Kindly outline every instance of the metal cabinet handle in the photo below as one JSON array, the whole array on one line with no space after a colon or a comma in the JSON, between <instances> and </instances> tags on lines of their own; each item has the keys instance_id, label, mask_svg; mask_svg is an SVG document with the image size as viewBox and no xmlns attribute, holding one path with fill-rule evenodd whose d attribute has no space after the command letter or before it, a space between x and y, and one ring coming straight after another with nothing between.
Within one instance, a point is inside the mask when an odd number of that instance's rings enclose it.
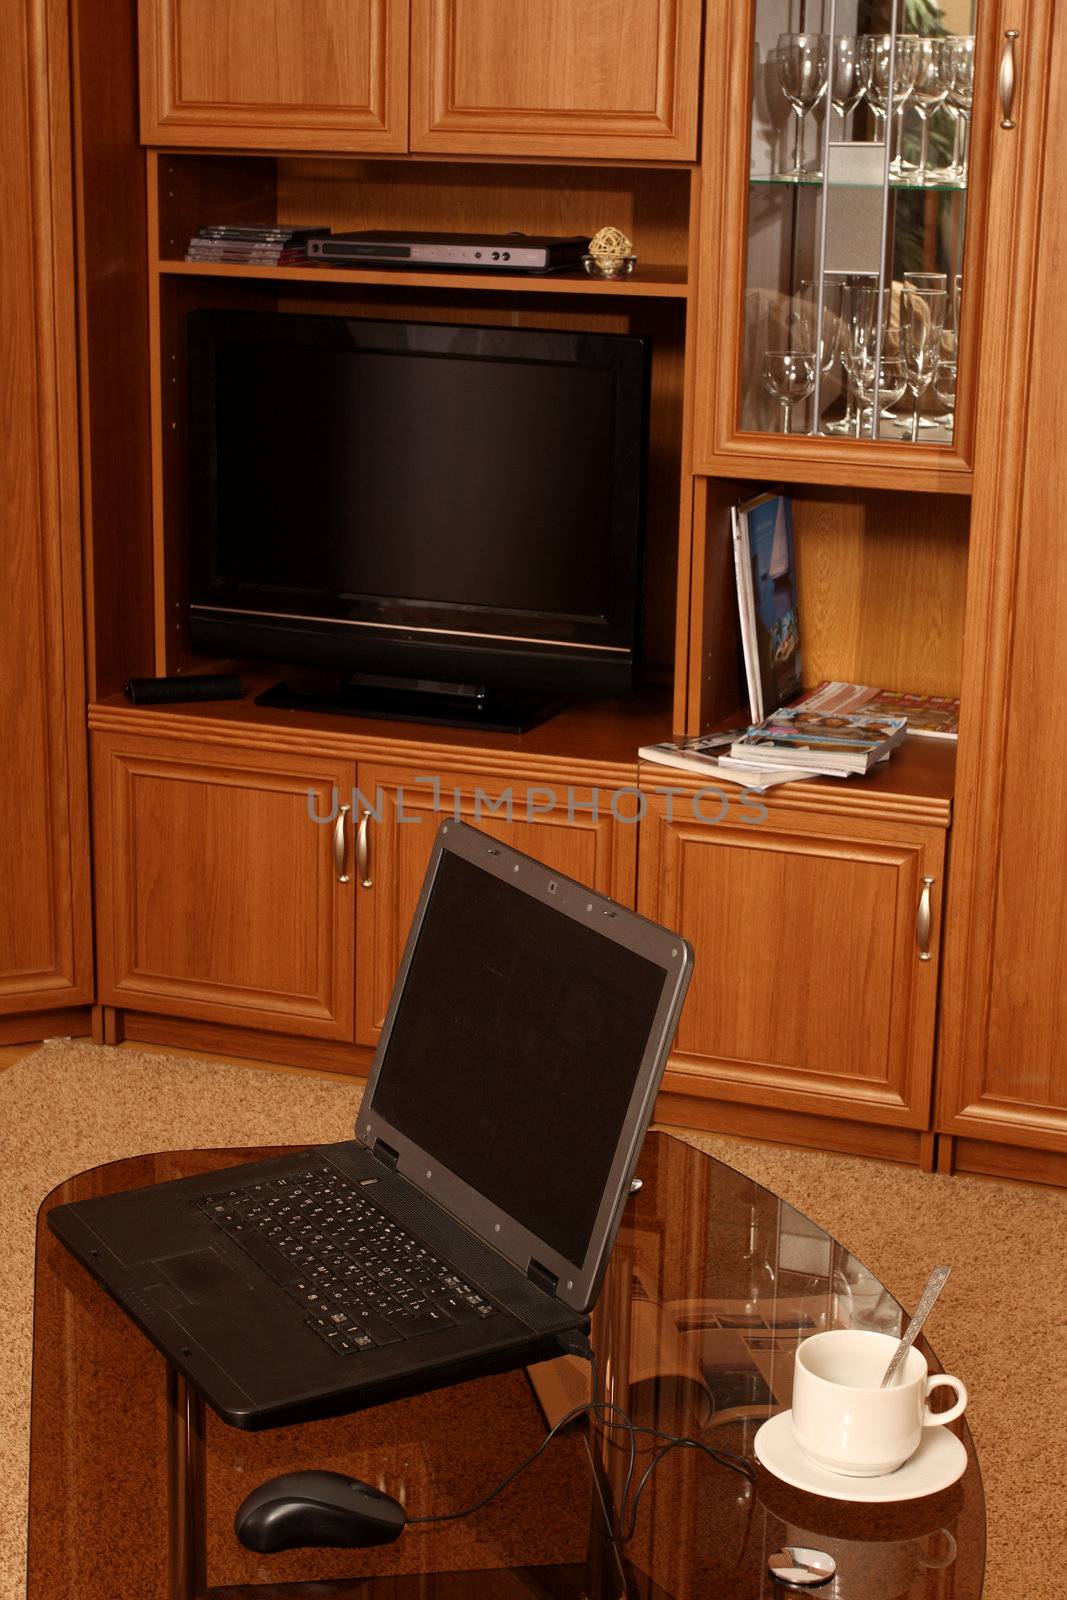
<instances>
[{"instance_id":1,"label":"metal cabinet handle","mask_svg":"<svg viewBox=\"0 0 1067 1600\"><path fill-rule=\"evenodd\" d=\"M1012 117L1015 91L1015 41L1019 36L1019 29L1010 29L1005 31L1005 40L1001 60L999 78L999 92L1003 115L1000 127L1005 130L1012 130L1017 126Z\"/></svg>"},{"instance_id":2,"label":"metal cabinet handle","mask_svg":"<svg viewBox=\"0 0 1067 1600\"><path fill-rule=\"evenodd\" d=\"M925 876L922 880L923 887L920 895L916 921L916 941L919 961L928 961L932 960L930 944L932 922L931 911L931 890L935 880L930 876Z\"/></svg>"},{"instance_id":3,"label":"metal cabinet handle","mask_svg":"<svg viewBox=\"0 0 1067 1600\"><path fill-rule=\"evenodd\" d=\"M357 832L356 857L357 874L362 888L370 890L373 886L373 881L369 874L369 847L368 830L370 819L370 811L365 811L360 820Z\"/></svg>"},{"instance_id":4,"label":"metal cabinet handle","mask_svg":"<svg viewBox=\"0 0 1067 1600\"><path fill-rule=\"evenodd\" d=\"M347 869L347 851L346 816L352 808L347 804L341 806L334 826L333 841L334 862L337 881L345 884L350 881Z\"/></svg>"}]
</instances>

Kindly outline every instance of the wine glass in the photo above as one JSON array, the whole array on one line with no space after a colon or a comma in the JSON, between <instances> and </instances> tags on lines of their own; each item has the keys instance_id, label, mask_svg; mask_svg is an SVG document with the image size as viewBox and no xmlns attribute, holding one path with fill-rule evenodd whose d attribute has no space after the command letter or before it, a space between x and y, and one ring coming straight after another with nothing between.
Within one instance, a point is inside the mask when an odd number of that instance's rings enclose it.
<instances>
[{"instance_id":1,"label":"wine glass","mask_svg":"<svg viewBox=\"0 0 1067 1600\"><path fill-rule=\"evenodd\" d=\"M763 382L766 392L781 404L783 415L781 432L788 434L791 430L792 411L795 404L809 397L815 388L816 356L814 352L778 351L766 351L763 362Z\"/></svg>"},{"instance_id":2,"label":"wine glass","mask_svg":"<svg viewBox=\"0 0 1067 1600\"><path fill-rule=\"evenodd\" d=\"M931 383L940 351L947 306L947 293L944 289L925 290L906 288L900 294L899 327L900 350L907 374L907 386L914 398L910 437L914 442L918 440L920 407L922 396Z\"/></svg>"},{"instance_id":3,"label":"wine glass","mask_svg":"<svg viewBox=\"0 0 1067 1600\"><path fill-rule=\"evenodd\" d=\"M786 176L798 183L803 175L802 156L804 118L826 93L828 70L828 42L825 34L788 33L779 35L775 64L780 87L797 120L792 170Z\"/></svg>"},{"instance_id":4,"label":"wine glass","mask_svg":"<svg viewBox=\"0 0 1067 1600\"><path fill-rule=\"evenodd\" d=\"M875 116L887 124L885 137L889 137L889 118L897 109L902 109L911 92L917 69L916 36L900 35L894 40L890 34L861 35L860 46L868 101Z\"/></svg>"},{"instance_id":5,"label":"wine glass","mask_svg":"<svg viewBox=\"0 0 1067 1600\"><path fill-rule=\"evenodd\" d=\"M877 353L873 346L850 354L847 361L847 372L859 403L855 419L855 437L860 439L865 413L870 409L872 437L874 428L874 409L876 402L881 415L885 415L887 409L903 397L907 386L907 374L904 359L896 354Z\"/></svg>"},{"instance_id":6,"label":"wine glass","mask_svg":"<svg viewBox=\"0 0 1067 1600\"><path fill-rule=\"evenodd\" d=\"M878 325L879 296L877 275L853 275L840 285L840 321L838 347L845 383L846 407L843 417L824 424L824 431L831 434L851 435L855 432L854 389L849 376L849 361L852 354L873 346Z\"/></svg>"},{"instance_id":7,"label":"wine glass","mask_svg":"<svg viewBox=\"0 0 1067 1600\"><path fill-rule=\"evenodd\" d=\"M829 378L836 366L842 334L845 285L841 279L825 278L820 299L818 281L802 280L791 302L787 320L788 342L792 348L814 353L822 379Z\"/></svg>"},{"instance_id":8,"label":"wine glass","mask_svg":"<svg viewBox=\"0 0 1067 1600\"><path fill-rule=\"evenodd\" d=\"M921 123L921 142L919 160L912 180L919 186L928 183L929 121L944 102L948 93L948 86L944 74L945 39L923 37L918 39L916 53L917 65L911 98Z\"/></svg>"},{"instance_id":9,"label":"wine glass","mask_svg":"<svg viewBox=\"0 0 1067 1600\"><path fill-rule=\"evenodd\" d=\"M802 279L791 302L787 320L790 346L816 354L822 374L826 376L833 372L839 345L844 285L838 281L828 280L824 282L822 299L820 299L818 282Z\"/></svg>"},{"instance_id":10,"label":"wine glass","mask_svg":"<svg viewBox=\"0 0 1067 1600\"><path fill-rule=\"evenodd\" d=\"M904 117L907 104L912 100L918 70L922 40L918 35L898 34L896 40L896 63L894 74L898 91L903 85L901 76L909 81L902 95L894 94L895 117L894 124L894 139L895 151L890 164L890 172L897 177L903 177L907 169L904 159Z\"/></svg>"},{"instance_id":11,"label":"wine glass","mask_svg":"<svg viewBox=\"0 0 1067 1600\"><path fill-rule=\"evenodd\" d=\"M847 117L856 107L867 92L858 38L852 35L837 35L832 40L829 61L829 96L833 108L841 118L842 134L844 139Z\"/></svg>"},{"instance_id":12,"label":"wine glass","mask_svg":"<svg viewBox=\"0 0 1067 1600\"><path fill-rule=\"evenodd\" d=\"M943 41L945 47L942 53L942 69L946 90L946 103L957 119L953 157L944 175L964 184L967 176L967 146L973 98L975 41L973 36L957 36Z\"/></svg>"},{"instance_id":13,"label":"wine glass","mask_svg":"<svg viewBox=\"0 0 1067 1600\"><path fill-rule=\"evenodd\" d=\"M932 391L936 399L945 408L939 419L940 423L951 431L954 421L954 414L956 399L957 359L940 354L936 363L932 384Z\"/></svg>"},{"instance_id":14,"label":"wine glass","mask_svg":"<svg viewBox=\"0 0 1067 1600\"><path fill-rule=\"evenodd\" d=\"M904 292L913 290L934 296L944 296L944 316L940 346L943 354L947 342L954 347L955 333L950 321L952 303L948 295L948 274L943 272L909 270L902 273L902 287ZM939 425L934 418L919 416L919 428L933 428ZM942 302L936 298L933 304L940 306Z\"/></svg>"}]
</instances>

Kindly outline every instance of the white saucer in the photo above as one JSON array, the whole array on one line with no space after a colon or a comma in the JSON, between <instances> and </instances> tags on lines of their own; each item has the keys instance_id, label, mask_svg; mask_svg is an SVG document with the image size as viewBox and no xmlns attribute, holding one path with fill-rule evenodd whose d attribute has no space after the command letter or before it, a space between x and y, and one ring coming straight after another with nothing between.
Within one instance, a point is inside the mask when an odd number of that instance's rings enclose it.
<instances>
[{"instance_id":1,"label":"white saucer","mask_svg":"<svg viewBox=\"0 0 1067 1600\"><path fill-rule=\"evenodd\" d=\"M849 1477L818 1466L803 1453L793 1434L791 1411L784 1411L768 1419L755 1434L753 1448L759 1462L776 1477L794 1487L831 1499L856 1502L885 1503L916 1499L936 1493L960 1479L967 1466L967 1451L961 1440L944 1426L925 1427L919 1447L912 1457L893 1473L872 1477Z\"/></svg>"}]
</instances>

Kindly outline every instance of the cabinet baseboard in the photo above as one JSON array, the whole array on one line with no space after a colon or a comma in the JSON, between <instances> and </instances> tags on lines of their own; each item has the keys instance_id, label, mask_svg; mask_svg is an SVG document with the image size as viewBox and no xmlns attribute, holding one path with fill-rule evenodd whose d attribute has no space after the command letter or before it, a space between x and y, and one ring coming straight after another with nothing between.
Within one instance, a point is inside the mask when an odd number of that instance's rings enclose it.
<instances>
[{"instance_id":1,"label":"cabinet baseboard","mask_svg":"<svg viewBox=\"0 0 1067 1600\"><path fill-rule=\"evenodd\" d=\"M123 1010L119 1015L124 1040L147 1045L156 1044L212 1055L259 1061L300 1069L340 1074L364 1079L368 1076L374 1053L369 1047L271 1033L222 1024Z\"/></svg>"},{"instance_id":2,"label":"cabinet baseboard","mask_svg":"<svg viewBox=\"0 0 1067 1600\"><path fill-rule=\"evenodd\" d=\"M0 1018L0 1045L40 1042L47 1038L88 1036L92 1032L91 1007L83 1006L75 1008L24 1013Z\"/></svg>"},{"instance_id":3,"label":"cabinet baseboard","mask_svg":"<svg viewBox=\"0 0 1067 1600\"><path fill-rule=\"evenodd\" d=\"M920 1130L903 1129L814 1115L809 1115L666 1092L657 1101L656 1120L663 1125L688 1127L705 1132L837 1153L863 1156L927 1167L931 1158L924 1142L927 1136Z\"/></svg>"}]
</instances>

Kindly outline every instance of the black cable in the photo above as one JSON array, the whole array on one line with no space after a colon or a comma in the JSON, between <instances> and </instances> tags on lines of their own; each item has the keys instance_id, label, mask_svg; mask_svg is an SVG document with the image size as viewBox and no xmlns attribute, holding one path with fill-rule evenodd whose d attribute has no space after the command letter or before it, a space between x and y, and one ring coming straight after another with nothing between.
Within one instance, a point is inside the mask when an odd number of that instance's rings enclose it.
<instances>
[{"instance_id":1,"label":"black cable","mask_svg":"<svg viewBox=\"0 0 1067 1600\"><path fill-rule=\"evenodd\" d=\"M666 1456L676 1449L683 1448L698 1449L732 1470L740 1471L751 1481L755 1481L756 1474L752 1465L732 1452L719 1450L700 1441L680 1436L666 1436L670 1440L654 1457L640 1479L631 1503L628 1523L620 1535L624 1543L633 1538L636 1528L638 1508L641 1496L652 1474ZM658 1430L648 1429L636 1430L653 1433L663 1437Z\"/></svg>"},{"instance_id":2,"label":"black cable","mask_svg":"<svg viewBox=\"0 0 1067 1600\"><path fill-rule=\"evenodd\" d=\"M587 1414L596 1416L609 1428L625 1428L628 1437L629 1459L618 1510L619 1538L627 1543L634 1535L640 1498L653 1472L666 1455L679 1448L697 1449L728 1469L740 1472L751 1481L755 1481L755 1469L745 1458L732 1451L691 1438L673 1435L647 1425L637 1425L621 1407L607 1401L590 1401L573 1408L552 1427L538 1448L519 1464L487 1494L469 1506L453 1512L408 1518L408 1526L426 1525L461 1519L483 1509L543 1454L555 1436L572 1423ZM666 1441L663 1448L656 1453L640 1479L627 1515L626 1511L636 1467L638 1433ZM594 1394L598 1385L598 1373L592 1352L586 1352L591 1365Z\"/></svg>"},{"instance_id":3,"label":"black cable","mask_svg":"<svg viewBox=\"0 0 1067 1600\"><path fill-rule=\"evenodd\" d=\"M621 1420L608 1425L626 1428L630 1436L631 1460L627 1481L629 1483L636 1454L635 1427L630 1418L618 1407L611 1403L592 1401L573 1408L551 1429L537 1449L514 1469L484 1497L466 1508L447 1513L408 1518L407 1526L444 1522L462 1518L477 1512L492 1501L540 1456L559 1432L586 1413L618 1412Z\"/></svg>"}]
</instances>

